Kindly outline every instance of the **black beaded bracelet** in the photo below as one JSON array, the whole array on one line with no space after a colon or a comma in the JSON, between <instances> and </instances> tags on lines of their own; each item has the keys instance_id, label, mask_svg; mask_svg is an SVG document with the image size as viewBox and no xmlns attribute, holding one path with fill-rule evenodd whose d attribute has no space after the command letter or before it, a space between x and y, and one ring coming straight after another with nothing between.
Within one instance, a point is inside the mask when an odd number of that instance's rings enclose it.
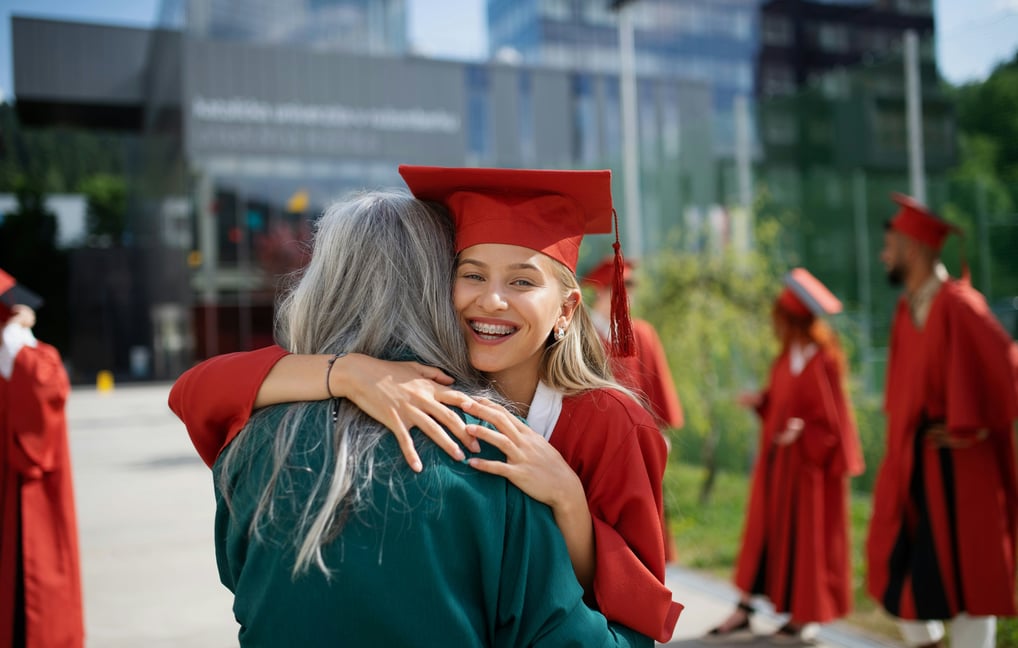
<instances>
[{"instance_id":1,"label":"black beaded bracelet","mask_svg":"<svg viewBox=\"0 0 1018 648\"><path fill-rule=\"evenodd\" d=\"M340 352L332 355L328 361L327 366L327 370L325 379L327 392L329 396L333 401L332 406L332 419L334 423L338 420L338 415L339 399L332 392L330 384L331 371L335 362L339 359L347 355L347 352Z\"/></svg>"},{"instance_id":2,"label":"black beaded bracelet","mask_svg":"<svg viewBox=\"0 0 1018 648\"><path fill-rule=\"evenodd\" d=\"M331 371L335 362L348 354L345 352L340 352L332 355L327 363L327 370L325 380L327 393L331 399L337 398L332 392L330 384Z\"/></svg>"}]
</instances>

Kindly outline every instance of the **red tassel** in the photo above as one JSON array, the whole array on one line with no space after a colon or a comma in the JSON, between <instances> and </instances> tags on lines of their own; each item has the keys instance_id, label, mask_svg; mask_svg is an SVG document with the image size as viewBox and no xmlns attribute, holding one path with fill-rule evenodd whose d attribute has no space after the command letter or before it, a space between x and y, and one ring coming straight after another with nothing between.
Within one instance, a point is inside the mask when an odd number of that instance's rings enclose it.
<instances>
[{"instance_id":1,"label":"red tassel","mask_svg":"<svg viewBox=\"0 0 1018 648\"><path fill-rule=\"evenodd\" d=\"M618 219L617 214L613 208L613 214L615 229L615 241L612 246L614 250L611 307L610 337L613 355L617 357L630 357L635 355L635 342L629 308L629 301L624 281L625 265L621 250L618 233Z\"/></svg>"},{"instance_id":2,"label":"red tassel","mask_svg":"<svg viewBox=\"0 0 1018 648\"><path fill-rule=\"evenodd\" d=\"M967 260L964 235L958 229L959 238L961 239L959 243L961 272L961 280L967 283L971 284L971 278L969 266Z\"/></svg>"}]
</instances>

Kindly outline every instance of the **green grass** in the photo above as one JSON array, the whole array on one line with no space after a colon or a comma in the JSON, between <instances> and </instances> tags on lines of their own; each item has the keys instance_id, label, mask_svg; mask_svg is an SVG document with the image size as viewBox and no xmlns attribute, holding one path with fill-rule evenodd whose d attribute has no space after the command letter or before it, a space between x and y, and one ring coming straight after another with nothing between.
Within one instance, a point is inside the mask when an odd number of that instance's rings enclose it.
<instances>
[{"instance_id":1,"label":"green grass","mask_svg":"<svg viewBox=\"0 0 1018 648\"><path fill-rule=\"evenodd\" d=\"M748 476L726 472L718 474L708 503L702 506L698 500L706 472L702 467L671 461L665 474L664 495L670 526L678 546L680 563L686 567L706 572L719 578L730 579L739 547L749 486ZM853 577L855 609L845 621L873 633L900 640L897 628L888 615L881 610L865 592L864 544L871 507L869 494L853 494L850 512ZM999 619L998 624L997 648L1018 648L1018 619Z\"/></svg>"}]
</instances>

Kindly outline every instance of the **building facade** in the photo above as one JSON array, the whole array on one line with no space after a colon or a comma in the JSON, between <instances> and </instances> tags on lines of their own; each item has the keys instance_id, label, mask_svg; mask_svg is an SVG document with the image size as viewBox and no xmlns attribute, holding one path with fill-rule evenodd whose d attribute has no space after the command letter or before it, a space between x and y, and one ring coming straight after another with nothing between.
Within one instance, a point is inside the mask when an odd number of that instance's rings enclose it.
<instances>
[{"instance_id":1,"label":"building facade","mask_svg":"<svg viewBox=\"0 0 1018 648\"><path fill-rule=\"evenodd\" d=\"M214 1L204 5L204 29L195 28L193 1L165 3L159 28L148 30L24 18L13 18L14 80L19 118L37 126L60 123L137 133L138 163L130 172L129 248L120 250L81 250L71 282L99 281L110 289L94 298L95 291L79 290L70 358L84 380L101 368L159 378L173 377L195 358L267 344L272 340L273 299L282 282L303 260L312 221L327 203L354 189L403 185L396 170L399 163L548 168L621 168L617 74L502 63L474 64L418 58L404 53L353 53L340 48L263 39L254 24L271 24L270 12L235 29L250 36L222 38ZM695 164L697 147L711 148L703 124L710 124L712 98L709 86L673 79L641 79L642 183L655 187L654 196L644 201L643 238L663 247L676 235L684 209L711 203L710 168ZM593 240L590 254L597 259L611 243ZM621 176L613 179L618 209L623 204Z\"/></svg>"},{"instance_id":2,"label":"building facade","mask_svg":"<svg viewBox=\"0 0 1018 648\"><path fill-rule=\"evenodd\" d=\"M753 93L753 68L758 46L758 0L640 0L623 4L631 13L634 32L635 66L637 74L650 78L668 78L710 85L712 94L712 136L716 154L731 157L735 144L734 105L737 97L751 97ZM565 69L617 74L619 66L619 18L609 0L487 0L489 49L492 59Z\"/></svg>"}]
</instances>

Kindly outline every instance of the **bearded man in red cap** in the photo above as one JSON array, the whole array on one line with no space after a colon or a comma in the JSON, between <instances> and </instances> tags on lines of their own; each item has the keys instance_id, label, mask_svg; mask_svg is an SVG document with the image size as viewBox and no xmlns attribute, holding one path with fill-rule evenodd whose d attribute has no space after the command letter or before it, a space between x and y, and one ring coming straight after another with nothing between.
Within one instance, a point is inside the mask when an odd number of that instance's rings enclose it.
<instances>
[{"instance_id":1,"label":"bearded man in red cap","mask_svg":"<svg viewBox=\"0 0 1018 648\"><path fill-rule=\"evenodd\" d=\"M31 330L35 322L34 306L42 302L36 295L19 286L11 276L0 270L0 524L0 646L19 648L80 648L84 643L79 554L65 411L64 407L71 387L56 348L36 340Z\"/></svg>"},{"instance_id":2,"label":"bearded man in red cap","mask_svg":"<svg viewBox=\"0 0 1018 648\"><path fill-rule=\"evenodd\" d=\"M952 647L994 648L997 616L1018 615L1016 596L1016 538L1018 534L1018 479L1016 475L1013 421L1018 417L1018 348L989 310L983 297L965 279L951 279L938 258L945 238L957 229L908 196L893 195L900 209L888 224L881 258L891 283L905 287L898 302L891 330L885 400L887 431L885 455L874 490L874 503L867 544L869 593L899 620L904 640L908 646L942 646L945 621L951 620Z\"/></svg>"}]
</instances>

